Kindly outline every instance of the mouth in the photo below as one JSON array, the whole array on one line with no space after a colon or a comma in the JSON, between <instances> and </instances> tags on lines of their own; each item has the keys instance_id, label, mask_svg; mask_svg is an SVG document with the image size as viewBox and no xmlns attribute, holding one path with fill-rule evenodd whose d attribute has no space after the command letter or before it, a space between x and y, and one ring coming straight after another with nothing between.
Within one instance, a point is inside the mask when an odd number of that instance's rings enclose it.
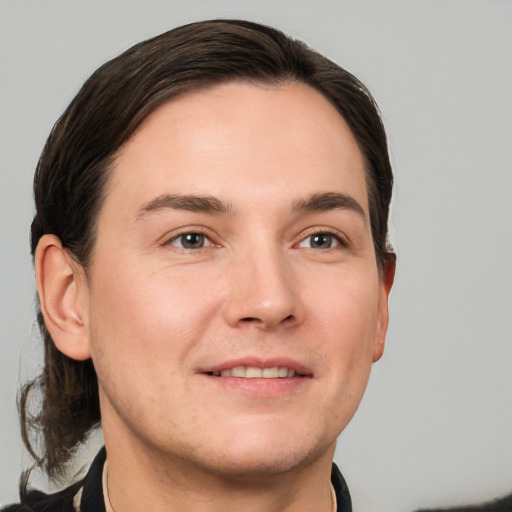
<instances>
[{"instance_id":1,"label":"mouth","mask_svg":"<svg viewBox=\"0 0 512 512\"><path fill-rule=\"evenodd\" d=\"M254 379L273 379L277 380L313 377L312 371L299 363L295 360L287 357L259 358L260 357L240 357L240 358L228 360L222 363L201 368L199 372L210 377L223 378Z\"/></svg>"},{"instance_id":2,"label":"mouth","mask_svg":"<svg viewBox=\"0 0 512 512\"><path fill-rule=\"evenodd\" d=\"M208 375L215 377L235 377L249 379L281 379L299 377L303 377L307 376L298 372L295 369L284 366L260 367L243 365L216 371L204 372Z\"/></svg>"},{"instance_id":3,"label":"mouth","mask_svg":"<svg viewBox=\"0 0 512 512\"><path fill-rule=\"evenodd\" d=\"M257 357L243 357L235 360L225 361L219 364L201 368L199 372L213 385L224 393L229 393L230 401L235 394L261 399L296 396L309 387L308 385L312 382L313 373L296 361L287 357L264 359Z\"/></svg>"}]
</instances>

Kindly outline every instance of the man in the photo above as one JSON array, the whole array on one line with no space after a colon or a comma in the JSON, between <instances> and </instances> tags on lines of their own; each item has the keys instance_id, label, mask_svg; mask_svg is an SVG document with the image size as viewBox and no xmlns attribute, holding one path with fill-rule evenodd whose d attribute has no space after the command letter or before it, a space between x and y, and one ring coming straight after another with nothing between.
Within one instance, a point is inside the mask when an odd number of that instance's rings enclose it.
<instances>
[{"instance_id":1,"label":"man","mask_svg":"<svg viewBox=\"0 0 512 512\"><path fill-rule=\"evenodd\" d=\"M45 344L45 369L40 379L26 386L21 396L23 435L30 451L52 479L63 474L77 446L100 424L106 443L83 480L50 497L36 491L24 492L21 500L29 510L132 511L146 510L351 511L350 498L344 479L332 462L337 437L350 420L364 392L372 363L382 356L388 321L387 299L394 276L394 258L387 245L387 225L392 179L384 130L371 95L355 77L323 57L272 28L248 22L216 20L181 27L136 46L102 67L88 80L54 128L41 157L34 181L36 213L32 227L32 243L41 312L38 319ZM28 396L38 386L43 396L40 414L34 419L25 414ZM34 431L43 437L40 452L30 438Z\"/></svg>"}]
</instances>

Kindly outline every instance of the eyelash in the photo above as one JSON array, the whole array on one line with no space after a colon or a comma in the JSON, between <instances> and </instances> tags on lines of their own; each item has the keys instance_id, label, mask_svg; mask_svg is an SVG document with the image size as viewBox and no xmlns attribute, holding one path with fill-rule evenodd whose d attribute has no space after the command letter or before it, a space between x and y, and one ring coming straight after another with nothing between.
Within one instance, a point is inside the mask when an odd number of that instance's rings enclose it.
<instances>
[{"instance_id":1,"label":"eyelash","mask_svg":"<svg viewBox=\"0 0 512 512\"><path fill-rule=\"evenodd\" d=\"M330 237L342 248L347 247L348 244L346 240L335 230L327 228L318 228L308 233L308 234L300 240L297 246L301 244L311 237L323 235ZM319 250L322 248L318 248L308 247L315 250ZM326 249L332 249L336 247L329 247Z\"/></svg>"},{"instance_id":2,"label":"eyelash","mask_svg":"<svg viewBox=\"0 0 512 512\"><path fill-rule=\"evenodd\" d=\"M179 240L188 235L198 235L204 238L204 240L209 242L209 244L206 248L214 244L211 238L205 230L200 228L194 228L185 230L180 233L173 235L171 238L167 239L164 245L171 245L185 251L197 251L206 247L203 245L196 248L185 247L173 244L173 242L179 241Z\"/></svg>"},{"instance_id":3,"label":"eyelash","mask_svg":"<svg viewBox=\"0 0 512 512\"><path fill-rule=\"evenodd\" d=\"M169 239L167 239L164 245L170 245L186 251L197 251L215 245L210 236L204 229L197 227L199 228L188 229L176 234ZM311 237L324 235L331 238L341 247L347 247L347 242L337 231L326 228L318 228L304 236L301 239L294 247L299 247ZM202 245L199 247L186 247L173 243L178 241L188 235L198 235L204 238L204 241L208 243L206 247ZM308 247L311 249L318 250L322 250L322 247ZM325 249L332 249L336 247L329 246Z\"/></svg>"}]
</instances>

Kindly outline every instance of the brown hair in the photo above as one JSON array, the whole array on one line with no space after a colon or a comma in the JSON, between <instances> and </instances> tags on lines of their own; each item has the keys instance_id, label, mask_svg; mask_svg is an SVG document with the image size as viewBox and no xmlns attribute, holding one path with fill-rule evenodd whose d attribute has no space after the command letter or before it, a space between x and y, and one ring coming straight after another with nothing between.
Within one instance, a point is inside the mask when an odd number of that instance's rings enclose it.
<instances>
[{"instance_id":1,"label":"brown hair","mask_svg":"<svg viewBox=\"0 0 512 512\"><path fill-rule=\"evenodd\" d=\"M247 21L231 20L213 20L183 26L136 45L98 69L86 82L52 130L37 166L34 181L36 211L31 230L31 247L33 255L41 237L48 233L58 236L63 246L87 272L95 237L96 218L101 207L110 167L116 153L140 125L158 106L182 93L232 80L277 84L289 81L305 83L322 93L336 107L351 129L365 160L372 234L378 264L381 269L387 254L387 222L393 181L385 133L376 104L365 86L348 72L298 41L273 28ZM22 388L20 395L20 412L23 440L38 465L53 479L61 476L76 449L100 423L100 415L97 380L92 362L71 360L56 349L39 310L38 321L44 344L45 361L42 375ZM35 414L29 413L29 395L37 389L41 394L41 406ZM38 438L41 442L40 455L36 447Z\"/></svg>"}]
</instances>

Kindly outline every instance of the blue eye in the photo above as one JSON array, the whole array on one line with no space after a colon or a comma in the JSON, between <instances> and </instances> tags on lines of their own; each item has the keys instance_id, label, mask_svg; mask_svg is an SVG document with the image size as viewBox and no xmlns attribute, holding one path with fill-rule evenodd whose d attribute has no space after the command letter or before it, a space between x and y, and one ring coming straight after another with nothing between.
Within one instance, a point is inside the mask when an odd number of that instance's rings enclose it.
<instances>
[{"instance_id":1,"label":"blue eye","mask_svg":"<svg viewBox=\"0 0 512 512\"><path fill-rule=\"evenodd\" d=\"M329 249L338 245L340 245L339 239L335 236L328 233L316 233L307 237L299 243L299 247L302 247L316 249Z\"/></svg>"},{"instance_id":2,"label":"blue eye","mask_svg":"<svg viewBox=\"0 0 512 512\"><path fill-rule=\"evenodd\" d=\"M185 233L170 240L169 244L175 246L180 247L186 249L200 249L209 244L209 240L204 234L198 233Z\"/></svg>"}]
</instances>

